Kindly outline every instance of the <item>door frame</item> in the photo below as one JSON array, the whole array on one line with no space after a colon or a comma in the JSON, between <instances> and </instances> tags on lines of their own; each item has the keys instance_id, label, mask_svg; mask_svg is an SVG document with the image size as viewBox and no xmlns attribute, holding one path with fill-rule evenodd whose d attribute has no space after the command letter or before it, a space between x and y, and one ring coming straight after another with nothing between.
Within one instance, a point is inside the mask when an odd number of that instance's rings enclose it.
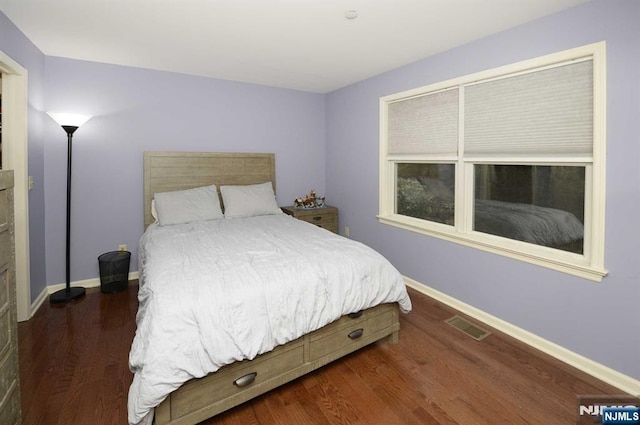
<instances>
[{"instance_id":1,"label":"door frame","mask_svg":"<svg viewBox=\"0 0 640 425\"><path fill-rule=\"evenodd\" d=\"M18 322L28 320L31 316L30 259L29 243L28 172L28 71L5 53L0 50L0 67L2 90L3 109L2 120L2 136L3 141L11 140L9 144L3 142L2 151L2 169L14 169L15 256L16 260L16 279L17 313Z\"/></svg>"}]
</instances>

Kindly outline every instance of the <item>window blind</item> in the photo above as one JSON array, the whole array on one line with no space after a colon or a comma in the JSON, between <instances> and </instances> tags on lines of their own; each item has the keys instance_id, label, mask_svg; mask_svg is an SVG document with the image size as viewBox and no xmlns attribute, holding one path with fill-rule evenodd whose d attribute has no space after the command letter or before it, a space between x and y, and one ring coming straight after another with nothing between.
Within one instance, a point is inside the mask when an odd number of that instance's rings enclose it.
<instances>
[{"instance_id":1,"label":"window blind","mask_svg":"<svg viewBox=\"0 0 640 425\"><path fill-rule=\"evenodd\" d=\"M593 136L593 68L592 59L505 78L464 86L464 108L465 154L482 156L501 155L540 155L592 154Z\"/></svg>"},{"instance_id":2,"label":"window blind","mask_svg":"<svg viewBox=\"0 0 640 425\"><path fill-rule=\"evenodd\" d=\"M398 101L388 104L388 154L456 154L458 141L458 117L459 113L458 88Z\"/></svg>"}]
</instances>

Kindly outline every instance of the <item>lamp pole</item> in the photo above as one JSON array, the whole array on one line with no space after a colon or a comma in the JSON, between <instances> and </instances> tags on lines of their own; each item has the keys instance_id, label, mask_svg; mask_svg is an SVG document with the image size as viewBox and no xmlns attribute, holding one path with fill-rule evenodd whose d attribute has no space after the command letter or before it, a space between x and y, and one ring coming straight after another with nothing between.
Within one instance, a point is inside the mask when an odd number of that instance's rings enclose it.
<instances>
[{"instance_id":1,"label":"lamp pole","mask_svg":"<svg viewBox=\"0 0 640 425\"><path fill-rule=\"evenodd\" d=\"M50 303L65 303L84 296L86 292L85 288L81 287L71 287L70 264L70 254L71 202L72 151L72 138L73 134L79 127L82 124L92 117L88 116L82 116L74 114L63 114L50 112L48 114L60 124L67 134L68 144L67 169L67 187L66 218L66 284L64 289L55 292L50 295Z\"/></svg>"}]
</instances>

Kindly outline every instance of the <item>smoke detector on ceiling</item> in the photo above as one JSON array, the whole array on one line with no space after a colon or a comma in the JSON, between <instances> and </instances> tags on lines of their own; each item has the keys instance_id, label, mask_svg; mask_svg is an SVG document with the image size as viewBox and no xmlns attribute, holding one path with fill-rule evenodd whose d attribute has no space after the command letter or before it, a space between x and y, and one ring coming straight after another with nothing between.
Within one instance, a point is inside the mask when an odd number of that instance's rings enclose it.
<instances>
[{"instance_id":1,"label":"smoke detector on ceiling","mask_svg":"<svg viewBox=\"0 0 640 425\"><path fill-rule=\"evenodd\" d=\"M349 10L345 12L345 18L348 19L353 20L351 19L356 19L358 15L357 11L353 10Z\"/></svg>"}]
</instances>

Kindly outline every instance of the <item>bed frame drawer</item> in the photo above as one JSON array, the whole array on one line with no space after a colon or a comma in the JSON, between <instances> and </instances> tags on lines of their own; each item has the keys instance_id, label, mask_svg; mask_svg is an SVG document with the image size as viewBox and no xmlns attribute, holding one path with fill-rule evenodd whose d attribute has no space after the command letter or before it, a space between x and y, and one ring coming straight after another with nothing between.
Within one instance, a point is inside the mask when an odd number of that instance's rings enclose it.
<instances>
[{"instance_id":1,"label":"bed frame drawer","mask_svg":"<svg viewBox=\"0 0 640 425\"><path fill-rule=\"evenodd\" d=\"M172 416L182 416L201 408L237 395L241 397L243 392L248 392L291 369L304 364L304 346L301 338L297 344L280 347L251 361L245 361L224 367L214 374L209 376L209 381L205 383L204 379L198 379L190 381L183 386L178 394L171 398L171 408ZM204 384L210 389L204 393L201 388Z\"/></svg>"},{"instance_id":2,"label":"bed frame drawer","mask_svg":"<svg viewBox=\"0 0 640 425\"><path fill-rule=\"evenodd\" d=\"M374 310L370 309L349 316L345 316L320 331L310 334L309 354L311 362L332 355L336 352L350 352L378 340L383 336L389 334L397 319L397 305L385 304Z\"/></svg>"},{"instance_id":3,"label":"bed frame drawer","mask_svg":"<svg viewBox=\"0 0 640 425\"><path fill-rule=\"evenodd\" d=\"M155 409L155 424L160 425L193 425L240 404L333 361L377 340L386 339L392 344L398 343L399 319L399 310L396 303L379 305L349 316L345 316L318 330L261 355L250 361L245 361L226 366L204 378L191 380L175 391Z\"/></svg>"}]
</instances>

